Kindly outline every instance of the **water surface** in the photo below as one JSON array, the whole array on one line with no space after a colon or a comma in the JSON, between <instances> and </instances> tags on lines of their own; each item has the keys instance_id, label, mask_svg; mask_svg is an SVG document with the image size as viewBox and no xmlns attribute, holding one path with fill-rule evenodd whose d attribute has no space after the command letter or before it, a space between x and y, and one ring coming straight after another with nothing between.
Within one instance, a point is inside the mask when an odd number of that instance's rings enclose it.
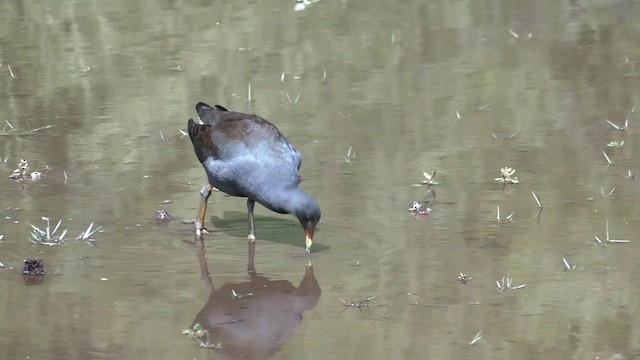
<instances>
[{"instance_id":1,"label":"water surface","mask_svg":"<svg viewBox=\"0 0 640 360\"><path fill-rule=\"evenodd\" d=\"M639 240L634 222L639 216L637 183L624 177L637 168L640 145L638 138L640 2L636 1L409 1L398 3L324 0L296 13L292 2L56 1L43 3L7 2L0 5L0 200L1 216L0 269L0 352L5 359L200 359L219 358L493 359L608 358L620 353L630 359L638 353ZM193 228L180 220L194 218L205 176L183 131L198 101L259 114L275 123L303 155L302 187L319 200L323 213L313 254L303 257L304 235L296 220L256 206L257 238L254 273L248 271L246 202L217 193L210 197L205 257L212 280L201 279L201 263L192 243ZM278 330L277 344L257 344L258 338L247 334L249 353L203 349L182 333L224 291L256 292L255 276L277 290L270 295L284 315L269 319L269 308L252 307ZM104 228L94 235L95 246L70 238L62 247L34 246L28 239L31 224L43 226L42 216L61 220L74 239L93 222ZM414 218L407 209L413 201L422 201L426 188L411 186L435 169L437 200L430 215ZM41 286L26 286L19 273L24 258L43 258L47 273ZM8 178L20 158L45 174L41 180L16 183ZM520 183L506 188L494 181L503 166L515 167ZM611 239L629 239L631 243L594 246L594 235L604 240L607 220ZM509 275L523 289L498 292L495 282ZM161 207L177 218L166 226L156 225L152 218ZM318 298L300 305L287 295L301 288ZM342 301L355 302L375 295L366 309L344 308ZM310 260L318 289L305 288L309 267ZM503 217L513 212L513 222L496 222L496 206ZM544 209L539 217L532 191L541 199ZM456 280L461 272L473 278L464 285ZM628 130L615 130L605 119L621 127L628 118ZM625 140L621 148L606 147L609 142ZM563 256L576 269L564 272ZM474 345L468 345L481 329L483 338ZM356 158L343 160L350 147ZM608 167L602 151L614 162Z\"/></svg>"}]
</instances>

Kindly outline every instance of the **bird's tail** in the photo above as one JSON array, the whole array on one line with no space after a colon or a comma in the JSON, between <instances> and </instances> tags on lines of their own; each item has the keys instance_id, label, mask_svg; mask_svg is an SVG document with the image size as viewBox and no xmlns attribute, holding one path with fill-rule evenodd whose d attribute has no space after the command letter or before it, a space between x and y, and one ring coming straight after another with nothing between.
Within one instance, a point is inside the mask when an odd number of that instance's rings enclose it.
<instances>
[{"instance_id":1,"label":"bird's tail","mask_svg":"<svg viewBox=\"0 0 640 360\"><path fill-rule=\"evenodd\" d=\"M228 112L227 109L220 105L216 105L213 107L209 105L199 101L196 105L196 109L199 116L201 122L207 125L213 125L218 122L221 112Z\"/></svg>"},{"instance_id":2,"label":"bird's tail","mask_svg":"<svg viewBox=\"0 0 640 360\"><path fill-rule=\"evenodd\" d=\"M201 129L207 126L199 124L192 119L188 120L187 128L189 136L192 141L193 142L197 137L199 133L204 129Z\"/></svg>"},{"instance_id":3,"label":"bird's tail","mask_svg":"<svg viewBox=\"0 0 640 360\"><path fill-rule=\"evenodd\" d=\"M193 119L189 119L187 125L188 133L193 145L196 155L202 164L205 160L205 154L204 152L207 145L210 141L207 135L207 130L210 126L196 123Z\"/></svg>"}]
</instances>

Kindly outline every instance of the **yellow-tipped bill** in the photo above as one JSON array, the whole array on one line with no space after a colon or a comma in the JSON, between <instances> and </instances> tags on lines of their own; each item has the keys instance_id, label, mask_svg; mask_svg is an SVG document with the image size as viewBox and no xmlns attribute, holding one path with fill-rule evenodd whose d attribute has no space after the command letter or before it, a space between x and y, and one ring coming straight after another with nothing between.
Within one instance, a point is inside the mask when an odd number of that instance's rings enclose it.
<instances>
[{"instance_id":1,"label":"yellow-tipped bill","mask_svg":"<svg viewBox=\"0 0 640 360\"><path fill-rule=\"evenodd\" d=\"M306 252L310 252L310 248L313 242L313 231L306 230Z\"/></svg>"}]
</instances>

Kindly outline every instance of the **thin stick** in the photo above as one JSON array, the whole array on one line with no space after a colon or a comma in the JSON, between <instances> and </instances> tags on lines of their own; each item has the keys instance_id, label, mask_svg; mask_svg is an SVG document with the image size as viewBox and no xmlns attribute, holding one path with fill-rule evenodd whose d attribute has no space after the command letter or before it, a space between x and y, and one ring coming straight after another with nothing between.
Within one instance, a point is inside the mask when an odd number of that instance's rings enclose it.
<instances>
[{"instance_id":1,"label":"thin stick","mask_svg":"<svg viewBox=\"0 0 640 360\"><path fill-rule=\"evenodd\" d=\"M608 164L611 165L612 163L611 159L608 156L604 150L602 152Z\"/></svg>"},{"instance_id":2,"label":"thin stick","mask_svg":"<svg viewBox=\"0 0 640 360\"><path fill-rule=\"evenodd\" d=\"M540 200L539 199L533 191L531 191L532 194L537 204L538 208L543 208L543 207Z\"/></svg>"},{"instance_id":3,"label":"thin stick","mask_svg":"<svg viewBox=\"0 0 640 360\"><path fill-rule=\"evenodd\" d=\"M41 130L51 128L55 126L53 125L48 125L41 127L40 127L29 131L31 132L35 132Z\"/></svg>"},{"instance_id":4,"label":"thin stick","mask_svg":"<svg viewBox=\"0 0 640 360\"><path fill-rule=\"evenodd\" d=\"M475 336L471 342L470 341L469 345L474 345L479 341L482 339L482 328Z\"/></svg>"},{"instance_id":5,"label":"thin stick","mask_svg":"<svg viewBox=\"0 0 640 360\"><path fill-rule=\"evenodd\" d=\"M620 127L609 120L607 119L605 119L607 123L608 123L613 127L618 130L620 130Z\"/></svg>"},{"instance_id":6,"label":"thin stick","mask_svg":"<svg viewBox=\"0 0 640 360\"><path fill-rule=\"evenodd\" d=\"M10 65L7 65L11 76L13 78L15 78L15 76L12 70Z\"/></svg>"}]
</instances>

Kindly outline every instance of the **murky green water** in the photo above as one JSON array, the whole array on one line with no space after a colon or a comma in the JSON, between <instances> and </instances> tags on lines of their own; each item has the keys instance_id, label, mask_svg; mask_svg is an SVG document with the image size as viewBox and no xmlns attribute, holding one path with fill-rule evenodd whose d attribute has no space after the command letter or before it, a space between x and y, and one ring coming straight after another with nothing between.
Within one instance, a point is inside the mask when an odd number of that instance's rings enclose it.
<instances>
[{"instance_id":1,"label":"murky green water","mask_svg":"<svg viewBox=\"0 0 640 360\"><path fill-rule=\"evenodd\" d=\"M296 13L293 2L56 1L41 3L10 1L0 4L0 205L0 263L0 359L206 359L221 358L326 359L607 359L619 353L630 359L639 353L640 239L637 235L639 185L624 176L638 166L640 114L640 2L636 1L411 1L396 3L324 0ZM212 280L201 279L201 262L192 244L193 228L180 220L194 218L205 176L187 137L180 135L198 100L259 114L274 122L303 153L302 187L320 200L323 215L313 255L303 257L304 235L295 219L256 207L257 243L253 278L247 271L246 202L214 193L209 203L205 258ZM28 240L32 224L43 227L42 216L63 220L69 238L64 246L35 246ZM407 209L413 201L421 201L426 188L411 186L436 169L438 202L429 216L413 217ZM180 332L204 318L220 326L210 336L226 350L206 350ZM41 285L26 286L20 273L24 258L43 258L47 273ZM20 158L45 174L41 180L18 183L8 179ZM503 166L514 167L521 183L506 188L494 181ZM104 228L93 236L96 246L75 238L92 222ZM604 240L607 219L611 239L629 239L631 243L594 246L594 235ZM499 292L495 283L509 274L522 289ZM155 225L154 214L163 207L176 218L169 225ZM345 308L340 299L355 302L375 295L367 308ZM513 212L513 222L496 223L496 206L504 217ZM546 208L538 218L532 191ZM473 278L464 285L456 280L461 272ZM628 118L628 130L615 130L605 118L621 127ZM343 159L350 147L356 158L348 163ZM473 346L468 345L480 329L483 337ZM562 257L577 268L566 272ZM625 140L620 149L605 144ZM602 150L614 161L608 167Z\"/></svg>"}]
</instances>

